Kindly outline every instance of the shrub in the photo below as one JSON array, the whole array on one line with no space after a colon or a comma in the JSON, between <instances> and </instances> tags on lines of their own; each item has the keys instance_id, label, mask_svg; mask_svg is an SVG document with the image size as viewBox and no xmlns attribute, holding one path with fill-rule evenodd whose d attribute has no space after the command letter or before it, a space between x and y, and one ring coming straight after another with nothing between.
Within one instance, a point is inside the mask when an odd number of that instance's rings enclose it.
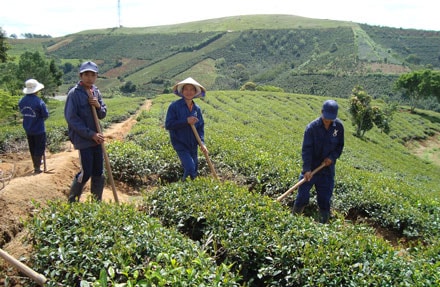
<instances>
[{"instance_id":1,"label":"shrub","mask_svg":"<svg viewBox=\"0 0 440 287\"><path fill-rule=\"evenodd\" d=\"M50 202L48 207L41 210L28 224L34 246L34 268L49 278L45 286L209 286L237 286L238 277L230 272L230 268L224 264L217 266L214 260L208 256L201 247L174 231L162 227L157 220L136 210L133 205L114 205L102 203L83 203L70 205L66 203Z\"/></svg>"},{"instance_id":2,"label":"shrub","mask_svg":"<svg viewBox=\"0 0 440 287\"><path fill-rule=\"evenodd\" d=\"M204 178L199 178L194 181L160 187L155 193L148 194L145 200L146 209L150 214L159 218L165 226L173 226L190 237L209 247L209 253L216 258L217 262L231 265L242 275L244 282L250 286L430 286L434 282L438 282L438 267L430 265L416 250L406 258L397 252L385 241L375 236L373 229L363 224L354 225L348 224L343 220L335 219L328 225L319 224L307 217L293 216L279 204L272 199L254 193L228 182L220 182Z\"/></svg>"},{"instance_id":3,"label":"shrub","mask_svg":"<svg viewBox=\"0 0 440 287\"><path fill-rule=\"evenodd\" d=\"M138 145L130 141L125 142L113 141L107 145L107 149L112 169L112 173L114 178L120 181L133 184L138 184L143 182L145 177L150 173L148 158L148 152L144 150Z\"/></svg>"}]
</instances>

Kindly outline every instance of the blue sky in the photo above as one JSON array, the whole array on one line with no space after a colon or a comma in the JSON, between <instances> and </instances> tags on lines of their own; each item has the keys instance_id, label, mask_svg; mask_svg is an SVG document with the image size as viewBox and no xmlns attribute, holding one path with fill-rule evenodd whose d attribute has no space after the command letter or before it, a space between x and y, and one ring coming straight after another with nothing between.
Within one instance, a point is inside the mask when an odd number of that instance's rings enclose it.
<instances>
[{"instance_id":1,"label":"blue sky","mask_svg":"<svg viewBox=\"0 0 440 287\"><path fill-rule=\"evenodd\" d=\"M26 0L5 0L0 11L0 25L7 35L27 33L50 35L56 37L91 29L116 27L120 24L126 27L143 27L174 24L209 19L231 16L257 14L283 14L294 15L312 18L348 21L367 24L400 28L410 28L440 31L440 24L439 15L440 2L423 0L365 0L361 1L351 0L235 0L187 0L183 1L171 0L77 0L73 1L45 0L32 1ZM120 15L118 11L118 1L120 5Z\"/></svg>"}]
</instances>

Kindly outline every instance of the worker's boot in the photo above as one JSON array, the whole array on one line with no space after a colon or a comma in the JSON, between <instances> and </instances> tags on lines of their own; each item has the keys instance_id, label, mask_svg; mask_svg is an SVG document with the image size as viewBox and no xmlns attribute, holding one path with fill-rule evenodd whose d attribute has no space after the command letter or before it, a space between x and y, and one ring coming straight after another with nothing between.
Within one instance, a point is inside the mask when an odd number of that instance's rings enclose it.
<instances>
[{"instance_id":1,"label":"worker's boot","mask_svg":"<svg viewBox=\"0 0 440 287\"><path fill-rule=\"evenodd\" d=\"M74 202L79 201L84 185L84 183L82 183L78 182L77 178L75 177L73 181L71 186L69 195L68 200L69 203L73 203Z\"/></svg>"},{"instance_id":2,"label":"worker's boot","mask_svg":"<svg viewBox=\"0 0 440 287\"><path fill-rule=\"evenodd\" d=\"M34 171L35 174L41 173L43 171L40 168L41 164L42 156L32 156L32 159Z\"/></svg>"},{"instance_id":3,"label":"worker's boot","mask_svg":"<svg viewBox=\"0 0 440 287\"><path fill-rule=\"evenodd\" d=\"M91 179L91 192L94 197L95 200L100 201L102 200L102 197L105 180L104 176L92 176Z\"/></svg>"},{"instance_id":4,"label":"worker's boot","mask_svg":"<svg viewBox=\"0 0 440 287\"><path fill-rule=\"evenodd\" d=\"M324 224L328 223L330 216L330 212L325 210L320 209L319 212L319 222Z\"/></svg>"},{"instance_id":5,"label":"worker's boot","mask_svg":"<svg viewBox=\"0 0 440 287\"><path fill-rule=\"evenodd\" d=\"M295 214L301 214L303 211L305 207L306 206L299 207L298 205L294 204L292 209L292 213Z\"/></svg>"}]
</instances>

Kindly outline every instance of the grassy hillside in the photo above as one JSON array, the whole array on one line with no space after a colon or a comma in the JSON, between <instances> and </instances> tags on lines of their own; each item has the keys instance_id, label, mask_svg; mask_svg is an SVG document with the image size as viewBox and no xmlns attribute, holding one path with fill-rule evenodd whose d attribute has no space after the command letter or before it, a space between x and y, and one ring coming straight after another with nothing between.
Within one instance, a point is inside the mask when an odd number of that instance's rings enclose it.
<instances>
[{"instance_id":1,"label":"grassy hillside","mask_svg":"<svg viewBox=\"0 0 440 287\"><path fill-rule=\"evenodd\" d=\"M68 61L76 66L84 59L93 59L101 66L101 86L105 89L117 89L129 81L136 85L138 93L153 97L168 90L174 83L190 72L193 77L199 79L210 73L210 80L206 85L209 90L237 90L249 80L259 85L270 85L280 87L286 92L303 93L336 97L348 97L354 85L362 85L368 93L375 97L395 97L392 87L399 74L428 66L439 69L440 62L437 48L440 44L440 32L380 27L348 22L315 19L286 15L253 15L221 18L167 26L89 30L59 38L47 39L9 40L12 46L11 55L18 55L25 51L44 51L48 57L58 59L61 66ZM65 75L65 83L59 91L63 92L76 78L76 70ZM205 67L206 62L210 63L206 70L194 67Z\"/></svg>"}]
</instances>

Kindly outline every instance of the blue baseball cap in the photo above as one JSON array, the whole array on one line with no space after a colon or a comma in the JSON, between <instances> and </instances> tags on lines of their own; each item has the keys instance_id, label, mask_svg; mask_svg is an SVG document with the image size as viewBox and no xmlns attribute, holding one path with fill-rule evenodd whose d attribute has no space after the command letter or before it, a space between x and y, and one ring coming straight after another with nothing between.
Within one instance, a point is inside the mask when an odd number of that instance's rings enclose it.
<instances>
[{"instance_id":1,"label":"blue baseball cap","mask_svg":"<svg viewBox=\"0 0 440 287\"><path fill-rule=\"evenodd\" d=\"M80 74L87 71L91 71L97 73L98 73L98 67L94 62L88 61L87 62L83 62L80 67L79 72Z\"/></svg>"},{"instance_id":2,"label":"blue baseball cap","mask_svg":"<svg viewBox=\"0 0 440 287\"><path fill-rule=\"evenodd\" d=\"M331 120L335 120L337 117L338 109L338 105L336 101L332 100L329 100L325 101L322 108L322 112L324 119Z\"/></svg>"}]
</instances>

